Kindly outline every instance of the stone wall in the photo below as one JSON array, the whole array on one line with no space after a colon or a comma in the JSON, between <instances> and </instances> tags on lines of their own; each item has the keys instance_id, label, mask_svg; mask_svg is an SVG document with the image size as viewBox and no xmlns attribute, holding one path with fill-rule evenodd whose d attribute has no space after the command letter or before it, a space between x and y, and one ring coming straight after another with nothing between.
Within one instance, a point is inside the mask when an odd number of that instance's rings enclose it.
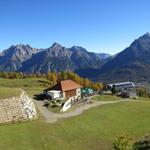
<instances>
[{"instance_id":1,"label":"stone wall","mask_svg":"<svg viewBox=\"0 0 150 150\"><path fill-rule=\"evenodd\" d=\"M31 98L29 98L27 94L23 91L22 92L22 93L20 97L15 97L7 99L0 100L0 123L6 123L22 121L28 120L32 120L37 118L37 114L35 106Z\"/></svg>"},{"instance_id":2,"label":"stone wall","mask_svg":"<svg viewBox=\"0 0 150 150\"><path fill-rule=\"evenodd\" d=\"M31 98L29 98L29 96L23 91L20 97L20 102L23 114L25 115L27 119L32 119L30 120L35 119L37 118L37 114L35 106Z\"/></svg>"}]
</instances>

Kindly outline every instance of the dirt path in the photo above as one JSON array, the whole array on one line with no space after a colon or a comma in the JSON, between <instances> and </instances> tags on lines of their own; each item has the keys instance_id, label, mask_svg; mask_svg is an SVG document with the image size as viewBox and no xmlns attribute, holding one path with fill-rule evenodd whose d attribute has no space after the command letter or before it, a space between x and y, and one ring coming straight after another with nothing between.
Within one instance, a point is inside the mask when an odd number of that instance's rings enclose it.
<instances>
[{"instance_id":1,"label":"dirt path","mask_svg":"<svg viewBox=\"0 0 150 150\"><path fill-rule=\"evenodd\" d=\"M44 118L47 123L54 123L59 119L67 118L79 115L83 113L84 111L89 109L95 107L108 104L112 104L116 103L125 102L129 100L117 100L119 101L115 101L101 102L95 101L92 103L85 104L80 106L79 104L79 107L72 111L67 112L59 114L58 113L50 112L47 108L43 106L43 102L41 101L35 101L37 107L39 111Z\"/></svg>"}]
</instances>

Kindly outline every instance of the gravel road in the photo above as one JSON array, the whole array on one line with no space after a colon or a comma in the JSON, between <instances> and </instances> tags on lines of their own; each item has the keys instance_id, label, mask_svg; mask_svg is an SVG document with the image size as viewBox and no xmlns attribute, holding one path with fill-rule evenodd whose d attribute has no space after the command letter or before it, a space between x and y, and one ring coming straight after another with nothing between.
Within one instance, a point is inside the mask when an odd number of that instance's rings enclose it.
<instances>
[{"instance_id":1,"label":"gravel road","mask_svg":"<svg viewBox=\"0 0 150 150\"><path fill-rule=\"evenodd\" d=\"M79 107L74 110L63 113L58 113L50 112L47 108L43 106L43 102L41 101L35 101L37 107L40 113L44 118L47 123L54 123L59 119L67 118L79 115L83 113L84 111L89 109L95 107L108 104L112 104L116 103L125 102L129 100L116 100L118 101L113 101L103 102L93 101L92 103L88 103L83 105L79 105Z\"/></svg>"}]
</instances>

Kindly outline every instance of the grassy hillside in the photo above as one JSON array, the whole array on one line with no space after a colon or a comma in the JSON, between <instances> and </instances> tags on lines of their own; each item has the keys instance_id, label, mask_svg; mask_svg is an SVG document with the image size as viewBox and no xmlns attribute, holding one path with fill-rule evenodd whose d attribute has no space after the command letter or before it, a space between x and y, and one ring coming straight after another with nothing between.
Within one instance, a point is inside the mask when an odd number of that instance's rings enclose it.
<instances>
[{"instance_id":1,"label":"grassy hillside","mask_svg":"<svg viewBox=\"0 0 150 150\"><path fill-rule=\"evenodd\" d=\"M47 85L48 83L49 82L45 79L39 78L33 78L19 79L4 79L0 78L0 87L42 87Z\"/></svg>"},{"instance_id":2,"label":"grassy hillside","mask_svg":"<svg viewBox=\"0 0 150 150\"><path fill-rule=\"evenodd\" d=\"M14 97L20 96L21 92L21 90L16 88L0 87L0 99L2 99Z\"/></svg>"},{"instance_id":3,"label":"grassy hillside","mask_svg":"<svg viewBox=\"0 0 150 150\"><path fill-rule=\"evenodd\" d=\"M0 79L0 88L3 89L4 87L7 88L11 89L10 92L15 90L15 88L20 88L26 91L29 95L33 97L35 93L36 94L40 94L38 93L43 91L42 90L49 86L49 81L45 79L41 78L29 78L25 79Z\"/></svg>"},{"instance_id":4,"label":"grassy hillside","mask_svg":"<svg viewBox=\"0 0 150 150\"><path fill-rule=\"evenodd\" d=\"M5 125L0 125L0 149L13 150L75 150L108 150L111 148L113 139L117 136L123 134L128 134L132 136L137 137L142 136L147 133L150 133L150 121L149 117L150 111L150 101L133 101L131 102L125 102L121 103L104 105L99 107L90 109L91 110L86 111L81 115L67 119L60 120L53 124L48 124L41 118L37 120L30 122L13 124ZM10 80L9 80L0 79L0 87L13 87L22 88L26 90L31 96L40 92L45 88L44 86L47 81L43 80L44 82L39 81L39 79ZM108 96L106 100L110 100Z\"/></svg>"},{"instance_id":5,"label":"grassy hillside","mask_svg":"<svg viewBox=\"0 0 150 150\"><path fill-rule=\"evenodd\" d=\"M123 98L111 95L97 95L99 96L95 96L91 99L98 101L112 101L121 100Z\"/></svg>"},{"instance_id":6,"label":"grassy hillside","mask_svg":"<svg viewBox=\"0 0 150 150\"><path fill-rule=\"evenodd\" d=\"M150 125L149 127L150 121L149 117L150 111L150 102L128 102L117 104L112 104L103 106L86 111L85 113L79 116L64 120L62 120L54 124L48 124L43 122L39 120L31 122L18 124L0 126L0 149L15 150L17 149L22 150L50 150L48 149L57 150L80 150L78 149L87 150L107 150L111 147L112 141L116 136L123 133L131 135L137 137L150 132Z\"/></svg>"}]
</instances>

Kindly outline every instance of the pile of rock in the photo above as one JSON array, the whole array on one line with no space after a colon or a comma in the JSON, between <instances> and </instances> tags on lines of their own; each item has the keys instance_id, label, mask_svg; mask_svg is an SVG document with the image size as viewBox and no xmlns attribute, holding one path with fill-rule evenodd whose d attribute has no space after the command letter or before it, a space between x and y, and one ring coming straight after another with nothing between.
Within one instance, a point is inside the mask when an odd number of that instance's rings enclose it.
<instances>
[{"instance_id":1,"label":"pile of rock","mask_svg":"<svg viewBox=\"0 0 150 150\"><path fill-rule=\"evenodd\" d=\"M20 97L15 97L7 99L0 100L0 123L8 123L21 121L28 120L32 120L37 118L37 114L35 106L31 98L29 98L29 97L23 90L22 93Z\"/></svg>"},{"instance_id":2,"label":"pile of rock","mask_svg":"<svg viewBox=\"0 0 150 150\"><path fill-rule=\"evenodd\" d=\"M35 119L37 118L37 114L35 106L31 98L29 98L29 96L23 91L20 97L20 102L22 110L23 113L24 111L24 116L28 119L32 119L30 120Z\"/></svg>"}]
</instances>

